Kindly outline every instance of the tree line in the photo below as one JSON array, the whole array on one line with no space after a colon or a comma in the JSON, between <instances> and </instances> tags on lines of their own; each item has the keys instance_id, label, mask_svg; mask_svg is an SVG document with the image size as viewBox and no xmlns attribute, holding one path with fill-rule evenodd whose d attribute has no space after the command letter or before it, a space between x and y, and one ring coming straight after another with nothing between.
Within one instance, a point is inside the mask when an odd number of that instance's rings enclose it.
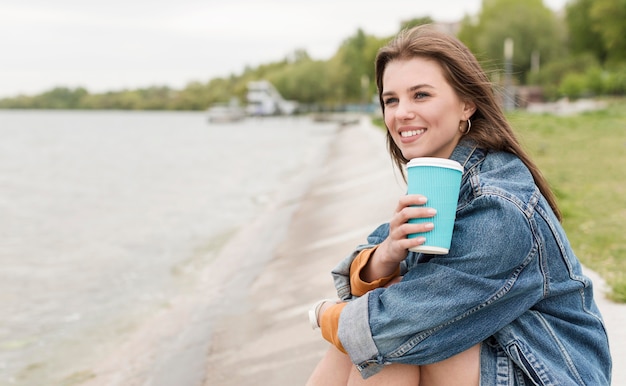
<instances>
[{"instance_id":1,"label":"tree line","mask_svg":"<svg viewBox=\"0 0 626 386\"><path fill-rule=\"evenodd\" d=\"M504 41L510 39L513 43L512 72L513 84L520 86L540 86L548 101L563 97L574 98L597 95L626 95L626 22L626 2L622 0L573 0L567 3L563 13L557 14L545 6L542 0L483 0L482 7L477 15L466 15L458 25L447 25L477 56L496 84L502 84L504 80ZM296 100L309 111L339 110L350 104L371 103L376 94L373 63L377 50L393 36L376 37L360 29L344 40L334 55L329 60L315 60L304 50L297 50L281 60L244 69L242 73L211 79L206 82L194 81L179 89L162 86L94 93L82 88L58 87L37 95L22 95L0 100L0 108L170 110L203 110L214 104L227 102L234 98L244 102L248 82L263 79L270 81L286 99ZM397 30L434 22L430 17L419 17L402 22Z\"/></svg>"}]
</instances>

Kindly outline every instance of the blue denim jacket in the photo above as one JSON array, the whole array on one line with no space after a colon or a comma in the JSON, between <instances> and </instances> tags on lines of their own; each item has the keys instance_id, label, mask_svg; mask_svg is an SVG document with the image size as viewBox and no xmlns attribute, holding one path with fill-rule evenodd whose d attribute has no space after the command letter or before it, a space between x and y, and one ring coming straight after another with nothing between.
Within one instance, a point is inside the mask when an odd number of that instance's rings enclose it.
<instances>
[{"instance_id":1,"label":"blue denim jacket","mask_svg":"<svg viewBox=\"0 0 626 386\"><path fill-rule=\"evenodd\" d=\"M534 183L530 172L516 156L503 152L485 152L466 140L456 147L451 157L464 166L451 248L448 255L430 255L410 252L401 266L403 281L388 288L379 288L357 298L350 294L349 265L359 251L381 243L388 236L389 224L383 224L368 237L367 242L342 261L332 272L339 297L350 302L341 313L338 335L343 345L365 379L389 363L428 364L444 360L481 342L481 385L584 385L601 386L610 384L611 362L607 336L601 315L594 301L591 280L582 274L581 267L558 220Z\"/></svg>"}]
</instances>

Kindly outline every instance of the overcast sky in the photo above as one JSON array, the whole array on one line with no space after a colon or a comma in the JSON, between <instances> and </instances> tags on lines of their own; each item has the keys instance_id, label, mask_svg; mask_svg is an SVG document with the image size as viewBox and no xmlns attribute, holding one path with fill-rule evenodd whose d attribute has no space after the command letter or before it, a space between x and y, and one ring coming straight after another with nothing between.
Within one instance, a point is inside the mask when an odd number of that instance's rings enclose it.
<instances>
[{"instance_id":1,"label":"overcast sky","mask_svg":"<svg viewBox=\"0 0 626 386\"><path fill-rule=\"evenodd\" d=\"M335 53L341 42L361 28L367 33L382 37L395 33L403 20L426 16L444 22L460 20L465 14L477 14L482 0L376 0L181 0L173 1L151 0L0 0L0 97L39 93L57 86L84 87L93 92L162 85L180 89L191 81L205 82L212 78L241 73L244 67L280 60L296 49L304 49L315 59L327 59ZM544 0L544 4L555 10L562 9L567 0Z\"/></svg>"}]
</instances>

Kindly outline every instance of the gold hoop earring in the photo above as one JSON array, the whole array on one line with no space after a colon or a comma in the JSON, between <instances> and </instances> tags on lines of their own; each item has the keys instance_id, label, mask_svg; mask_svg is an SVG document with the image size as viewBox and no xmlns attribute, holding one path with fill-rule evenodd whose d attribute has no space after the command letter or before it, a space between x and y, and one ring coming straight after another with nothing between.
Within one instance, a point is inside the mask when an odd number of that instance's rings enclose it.
<instances>
[{"instance_id":1,"label":"gold hoop earring","mask_svg":"<svg viewBox=\"0 0 626 386\"><path fill-rule=\"evenodd\" d=\"M459 129L463 135L465 135L469 133L471 129L471 122L468 118L467 123L467 128L464 130L462 130L462 122L459 126Z\"/></svg>"}]
</instances>

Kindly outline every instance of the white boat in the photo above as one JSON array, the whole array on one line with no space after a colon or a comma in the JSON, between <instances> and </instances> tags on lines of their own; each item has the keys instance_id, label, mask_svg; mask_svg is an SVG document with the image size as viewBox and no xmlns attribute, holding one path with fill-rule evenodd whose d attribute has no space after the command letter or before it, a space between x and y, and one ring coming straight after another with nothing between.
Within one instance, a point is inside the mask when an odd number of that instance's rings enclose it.
<instances>
[{"instance_id":1,"label":"white boat","mask_svg":"<svg viewBox=\"0 0 626 386\"><path fill-rule=\"evenodd\" d=\"M295 101L285 100L270 82L262 80L258 81L249 82L247 86L247 94L246 98L247 102L246 111L248 115L257 116L284 115L292 115L296 110L299 104Z\"/></svg>"}]
</instances>

